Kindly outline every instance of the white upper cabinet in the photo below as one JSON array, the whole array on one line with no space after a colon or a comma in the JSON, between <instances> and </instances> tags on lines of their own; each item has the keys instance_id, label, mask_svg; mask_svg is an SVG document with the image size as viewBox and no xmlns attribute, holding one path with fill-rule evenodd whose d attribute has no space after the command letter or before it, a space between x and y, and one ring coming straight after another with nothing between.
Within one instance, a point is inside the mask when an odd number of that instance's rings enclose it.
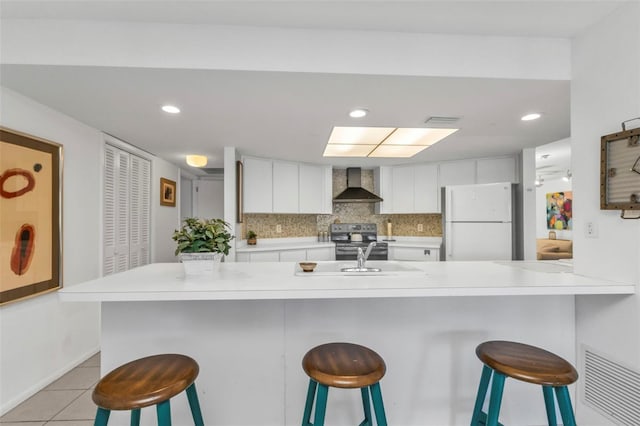
<instances>
[{"instance_id":1,"label":"white upper cabinet","mask_svg":"<svg viewBox=\"0 0 640 426\"><path fill-rule=\"evenodd\" d=\"M243 157L243 175L244 213L301 213L330 214L332 210L332 186L331 166L316 165L250 157Z\"/></svg>"},{"instance_id":2,"label":"white upper cabinet","mask_svg":"<svg viewBox=\"0 0 640 426\"><path fill-rule=\"evenodd\" d=\"M493 158L477 159L477 183L481 184L486 183L508 182L517 183L519 182L517 171L516 161L514 157L504 157L500 158Z\"/></svg>"},{"instance_id":3,"label":"white upper cabinet","mask_svg":"<svg viewBox=\"0 0 640 426\"><path fill-rule=\"evenodd\" d=\"M415 197L414 190L415 181L414 176L414 166L394 166L392 172L392 189L391 193L392 199L392 211L395 213L411 213L415 212L414 205L414 201Z\"/></svg>"},{"instance_id":4,"label":"white upper cabinet","mask_svg":"<svg viewBox=\"0 0 640 426\"><path fill-rule=\"evenodd\" d=\"M379 204L376 210L379 214L434 213L438 212L438 170L436 164L415 164L417 165L387 166L380 167L376 172L376 189L384 201Z\"/></svg>"},{"instance_id":5,"label":"white upper cabinet","mask_svg":"<svg viewBox=\"0 0 640 426\"><path fill-rule=\"evenodd\" d=\"M299 213L299 177L298 164L289 162L273 161L273 213Z\"/></svg>"},{"instance_id":6,"label":"white upper cabinet","mask_svg":"<svg viewBox=\"0 0 640 426\"><path fill-rule=\"evenodd\" d=\"M440 211L439 206L439 201L438 168L436 164L422 164L414 166L414 210L418 213L435 213Z\"/></svg>"},{"instance_id":7,"label":"white upper cabinet","mask_svg":"<svg viewBox=\"0 0 640 426\"><path fill-rule=\"evenodd\" d=\"M272 160L246 157L243 160L243 191L244 211L248 213L273 213L273 185Z\"/></svg>"},{"instance_id":8,"label":"white upper cabinet","mask_svg":"<svg viewBox=\"0 0 640 426\"><path fill-rule=\"evenodd\" d=\"M332 214L332 171L331 166L324 166L301 163L299 166L299 213Z\"/></svg>"},{"instance_id":9,"label":"white upper cabinet","mask_svg":"<svg viewBox=\"0 0 640 426\"><path fill-rule=\"evenodd\" d=\"M472 184L476 183L476 160L465 160L463 161L455 161L440 163L439 166L439 186L442 187L452 185L459 185Z\"/></svg>"}]
</instances>

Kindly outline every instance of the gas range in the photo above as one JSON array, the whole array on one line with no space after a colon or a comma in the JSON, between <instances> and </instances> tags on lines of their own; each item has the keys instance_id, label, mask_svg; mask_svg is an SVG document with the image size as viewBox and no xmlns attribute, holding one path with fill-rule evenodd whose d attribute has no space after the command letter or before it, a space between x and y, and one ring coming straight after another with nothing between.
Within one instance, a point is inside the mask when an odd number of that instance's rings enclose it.
<instances>
[{"instance_id":1,"label":"gas range","mask_svg":"<svg viewBox=\"0 0 640 426\"><path fill-rule=\"evenodd\" d=\"M330 225L331 241L336 242L336 260L357 260L358 247L365 251L371 242L377 241L377 225L373 223L341 223ZM369 257L370 260L388 260L388 247L387 243L377 242L375 247L373 247Z\"/></svg>"}]
</instances>

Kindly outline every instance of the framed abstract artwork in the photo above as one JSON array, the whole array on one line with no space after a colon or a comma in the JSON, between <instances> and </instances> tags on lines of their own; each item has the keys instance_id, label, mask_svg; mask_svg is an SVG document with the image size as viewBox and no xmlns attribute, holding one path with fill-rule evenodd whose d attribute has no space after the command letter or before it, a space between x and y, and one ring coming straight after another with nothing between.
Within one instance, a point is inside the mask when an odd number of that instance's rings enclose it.
<instances>
[{"instance_id":1,"label":"framed abstract artwork","mask_svg":"<svg viewBox=\"0 0 640 426\"><path fill-rule=\"evenodd\" d=\"M52 291L62 287L61 274L61 248L62 146L52 142L5 128L0 127L0 227L0 305Z\"/></svg>"},{"instance_id":2,"label":"framed abstract artwork","mask_svg":"<svg viewBox=\"0 0 640 426\"><path fill-rule=\"evenodd\" d=\"M554 230L572 230L572 204L573 200L572 191L563 191L561 192L546 193L546 207L547 229Z\"/></svg>"},{"instance_id":3,"label":"framed abstract artwork","mask_svg":"<svg viewBox=\"0 0 640 426\"><path fill-rule=\"evenodd\" d=\"M176 207L176 182L165 178L160 178L160 205L165 206Z\"/></svg>"}]
</instances>

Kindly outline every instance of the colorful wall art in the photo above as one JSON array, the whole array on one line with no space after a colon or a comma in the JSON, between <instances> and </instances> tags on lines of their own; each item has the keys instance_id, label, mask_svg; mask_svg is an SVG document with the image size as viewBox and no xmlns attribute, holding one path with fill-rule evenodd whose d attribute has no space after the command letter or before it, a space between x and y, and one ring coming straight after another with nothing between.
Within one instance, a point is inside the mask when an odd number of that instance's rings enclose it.
<instances>
[{"instance_id":1,"label":"colorful wall art","mask_svg":"<svg viewBox=\"0 0 640 426\"><path fill-rule=\"evenodd\" d=\"M60 275L61 253L61 146L57 144L1 127L0 130L0 305L60 288L62 284Z\"/></svg>"},{"instance_id":2,"label":"colorful wall art","mask_svg":"<svg viewBox=\"0 0 640 426\"><path fill-rule=\"evenodd\" d=\"M572 230L572 204L573 200L572 191L565 191L563 192L546 193L546 207L547 229L558 230Z\"/></svg>"}]
</instances>

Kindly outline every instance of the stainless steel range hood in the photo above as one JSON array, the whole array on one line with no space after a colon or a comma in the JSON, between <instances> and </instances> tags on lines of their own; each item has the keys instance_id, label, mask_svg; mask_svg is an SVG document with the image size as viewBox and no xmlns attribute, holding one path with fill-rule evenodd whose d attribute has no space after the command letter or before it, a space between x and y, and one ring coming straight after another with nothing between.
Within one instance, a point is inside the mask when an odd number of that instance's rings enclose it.
<instances>
[{"instance_id":1,"label":"stainless steel range hood","mask_svg":"<svg viewBox=\"0 0 640 426\"><path fill-rule=\"evenodd\" d=\"M383 199L377 195L361 187L361 168L346 168L347 176L347 188L333 199L333 202L356 203L374 203L383 201Z\"/></svg>"}]
</instances>

